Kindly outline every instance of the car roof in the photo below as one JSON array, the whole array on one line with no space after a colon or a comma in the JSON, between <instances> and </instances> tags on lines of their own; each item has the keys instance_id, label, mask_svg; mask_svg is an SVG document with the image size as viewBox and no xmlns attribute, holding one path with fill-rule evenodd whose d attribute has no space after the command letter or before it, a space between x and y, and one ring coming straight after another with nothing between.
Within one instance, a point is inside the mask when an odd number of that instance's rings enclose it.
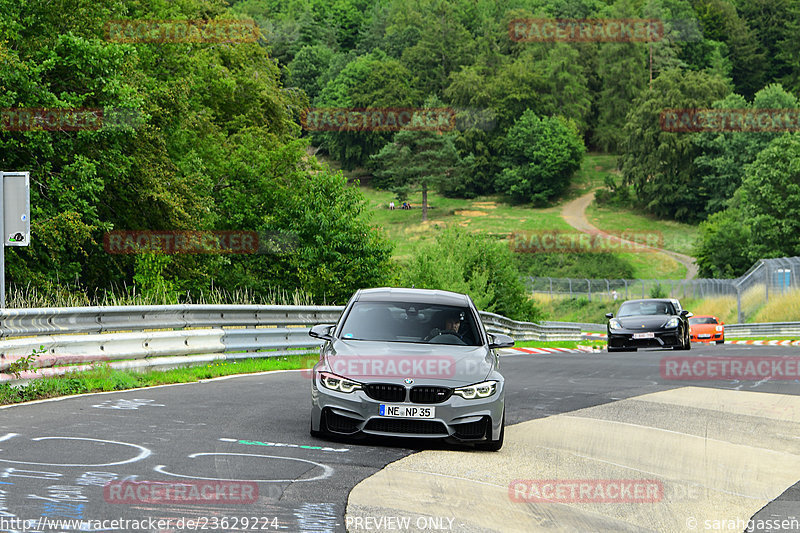
<instances>
[{"instance_id":1,"label":"car roof","mask_svg":"<svg viewBox=\"0 0 800 533\"><path fill-rule=\"evenodd\" d=\"M449 291L409 288L395 288L385 287L381 288L362 289L358 291L354 297L356 301L379 301L394 302L425 303L464 306L469 304L470 300L466 295Z\"/></svg>"},{"instance_id":2,"label":"car roof","mask_svg":"<svg viewBox=\"0 0 800 533\"><path fill-rule=\"evenodd\" d=\"M690 318L712 318L717 319L719 318L713 315L694 315Z\"/></svg>"}]
</instances>

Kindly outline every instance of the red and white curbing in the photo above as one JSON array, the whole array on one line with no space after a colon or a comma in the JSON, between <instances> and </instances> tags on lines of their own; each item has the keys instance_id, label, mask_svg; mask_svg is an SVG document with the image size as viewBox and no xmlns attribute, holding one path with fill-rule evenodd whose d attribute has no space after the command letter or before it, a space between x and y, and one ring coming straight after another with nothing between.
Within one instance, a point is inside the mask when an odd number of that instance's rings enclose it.
<instances>
[{"instance_id":1,"label":"red and white curbing","mask_svg":"<svg viewBox=\"0 0 800 533\"><path fill-rule=\"evenodd\" d=\"M737 344L758 345L781 346L800 346L800 340L730 340L725 342L725 344Z\"/></svg>"}]
</instances>

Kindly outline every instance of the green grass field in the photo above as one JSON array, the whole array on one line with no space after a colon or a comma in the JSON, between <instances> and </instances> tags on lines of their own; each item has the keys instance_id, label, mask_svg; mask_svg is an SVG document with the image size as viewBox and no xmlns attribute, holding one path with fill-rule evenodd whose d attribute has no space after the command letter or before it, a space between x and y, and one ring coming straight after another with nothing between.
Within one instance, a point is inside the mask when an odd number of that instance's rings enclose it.
<instances>
[{"instance_id":1,"label":"green grass field","mask_svg":"<svg viewBox=\"0 0 800 533\"><path fill-rule=\"evenodd\" d=\"M421 243L433 238L439 228L454 225L462 227L464 231L494 235L499 239L504 239L515 231L548 230L562 230L567 231L571 229L560 216L560 207L537 209L525 206L514 206L503 203L501 198L496 196L480 197L471 200L446 198L434 193L428 193L429 212L427 222L422 222L421 193L412 194L408 202L413 206L411 210L389 209L389 202L395 198L391 192L378 190L361 185L361 190L367 199L373 222L385 230L390 240L395 243L395 259L402 260L411 257L416 247ZM395 200L396 205L401 205Z\"/></svg>"},{"instance_id":2,"label":"green grass field","mask_svg":"<svg viewBox=\"0 0 800 533\"><path fill-rule=\"evenodd\" d=\"M615 234L628 233L634 236L629 239L638 242L644 242L644 237L653 236L658 239L658 247L674 251L688 255L692 254L693 245L699 234L699 228L696 226L668 220L662 220L653 216L626 209L602 207L592 203L587 210L587 217L592 224L601 229Z\"/></svg>"}]
</instances>

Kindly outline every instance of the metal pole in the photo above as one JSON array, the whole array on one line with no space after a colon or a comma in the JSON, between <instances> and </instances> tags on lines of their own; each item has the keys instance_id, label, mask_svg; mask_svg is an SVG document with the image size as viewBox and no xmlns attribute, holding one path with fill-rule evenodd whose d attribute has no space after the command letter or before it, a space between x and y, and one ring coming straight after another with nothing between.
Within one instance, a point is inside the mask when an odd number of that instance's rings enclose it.
<instances>
[{"instance_id":1,"label":"metal pole","mask_svg":"<svg viewBox=\"0 0 800 533\"><path fill-rule=\"evenodd\" d=\"M5 231L4 224L4 175L2 171L0 171L0 309L4 309L6 300L5 289L5 259L4 255L5 247L5 239L4 235Z\"/></svg>"},{"instance_id":2,"label":"metal pole","mask_svg":"<svg viewBox=\"0 0 800 533\"><path fill-rule=\"evenodd\" d=\"M591 301L591 281L588 279L586 279L587 283L588 291L588 300Z\"/></svg>"},{"instance_id":3,"label":"metal pole","mask_svg":"<svg viewBox=\"0 0 800 533\"><path fill-rule=\"evenodd\" d=\"M736 292L737 300L737 308L738 312L737 315L737 319L740 324L744 322L743 312L742 311L741 304L741 300L740 287L737 285L736 289L737 293Z\"/></svg>"}]
</instances>

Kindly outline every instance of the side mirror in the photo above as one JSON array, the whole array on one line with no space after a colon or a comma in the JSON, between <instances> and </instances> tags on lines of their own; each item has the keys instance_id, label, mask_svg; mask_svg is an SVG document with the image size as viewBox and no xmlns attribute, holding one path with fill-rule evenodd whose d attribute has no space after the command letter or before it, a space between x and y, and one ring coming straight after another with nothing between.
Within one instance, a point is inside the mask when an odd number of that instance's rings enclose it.
<instances>
[{"instance_id":1,"label":"side mirror","mask_svg":"<svg viewBox=\"0 0 800 533\"><path fill-rule=\"evenodd\" d=\"M331 333L331 332L335 325L327 324L320 324L312 327L309 331L309 336L320 339L331 341L335 340Z\"/></svg>"},{"instance_id":2,"label":"side mirror","mask_svg":"<svg viewBox=\"0 0 800 533\"><path fill-rule=\"evenodd\" d=\"M608 320L609 319L613 318L613 313L606 313L605 316Z\"/></svg>"},{"instance_id":3,"label":"side mirror","mask_svg":"<svg viewBox=\"0 0 800 533\"><path fill-rule=\"evenodd\" d=\"M490 334L490 343L489 345L490 349L507 348L513 347L515 342L512 337L502 334Z\"/></svg>"},{"instance_id":4,"label":"side mirror","mask_svg":"<svg viewBox=\"0 0 800 533\"><path fill-rule=\"evenodd\" d=\"M690 311L683 309L685 310L681 310L680 315L683 316L688 317L693 316L693 314L689 312Z\"/></svg>"}]
</instances>

